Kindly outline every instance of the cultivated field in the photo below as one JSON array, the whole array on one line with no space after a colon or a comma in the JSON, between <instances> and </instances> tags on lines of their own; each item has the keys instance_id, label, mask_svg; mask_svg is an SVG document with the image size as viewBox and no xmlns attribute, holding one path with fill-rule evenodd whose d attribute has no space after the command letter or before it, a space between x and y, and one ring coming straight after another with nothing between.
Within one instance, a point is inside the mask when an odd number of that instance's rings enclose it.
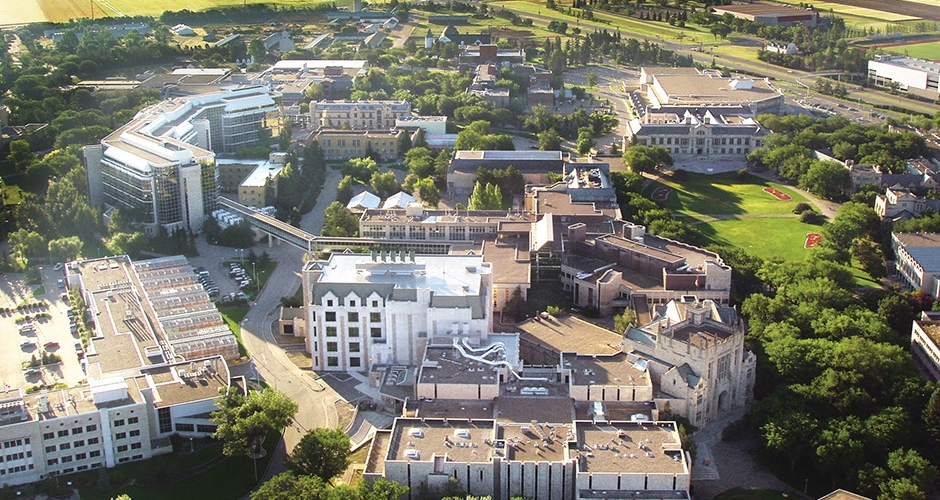
<instances>
[{"instance_id":1,"label":"cultivated field","mask_svg":"<svg viewBox=\"0 0 940 500\"><path fill-rule=\"evenodd\" d=\"M911 57L930 60L936 60L940 59L940 43L939 41L916 44L906 44L888 47L884 47L886 51L899 54L907 55Z\"/></svg>"},{"instance_id":2,"label":"cultivated field","mask_svg":"<svg viewBox=\"0 0 940 500\"><path fill-rule=\"evenodd\" d=\"M134 0L0 0L0 25L20 24L45 21L64 22L74 19L92 17L92 10L96 19L107 15L112 17L142 15L158 16L168 10L178 11L184 9L197 11L211 8L245 4L246 2L238 0L153 0L144 2ZM261 3L300 7L308 7L327 0L272 0L262 2L247 0L247 3ZM347 2L336 2L339 6Z\"/></svg>"}]
</instances>

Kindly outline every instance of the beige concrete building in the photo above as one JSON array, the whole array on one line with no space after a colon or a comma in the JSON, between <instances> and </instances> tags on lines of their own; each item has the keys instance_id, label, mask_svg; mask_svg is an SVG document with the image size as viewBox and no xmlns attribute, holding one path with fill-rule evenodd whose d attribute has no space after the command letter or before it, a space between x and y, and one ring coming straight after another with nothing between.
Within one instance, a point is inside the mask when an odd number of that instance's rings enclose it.
<instances>
[{"instance_id":1,"label":"beige concrete building","mask_svg":"<svg viewBox=\"0 0 940 500\"><path fill-rule=\"evenodd\" d=\"M393 160L399 157L399 141L403 132L399 130L347 130L323 129L315 132L311 136L311 140L318 141L323 150L326 160L347 160L353 158L362 158L374 154L383 160Z\"/></svg>"},{"instance_id":2,"label":"beige concrete building","mask_svg":"<svg viewBox=\"0 0 940 500\"><path fill-rule=\"evenodd\" d=\"M895 276L899 278L907 289L917 291L922 291L936 300L940 298L940 233L892 233L892 248L896 257L895 262Z\"/></svg>"},{"instance_id":3,"label":"beige concrete building","mask_svg":"<svg viewBox=\"0 0 940 500\"><path fill-rule=\"evenodd\" d=\"M769 80L744 77L725 78L720 72L713 70L699 70L694 68L642 67L640 74L640 86L652 109L671 106L680 107L707 107L712 108L749 106L753 117L765 113L782 113L785 100L784 94Z\"/></svg>"},{"instance_id":4,"label":"beige concrete building","mask_svg":"<svg viewBox=\"0 0 940 500\"><path fill-rule=\"evenodd\" d=\"M396 127L396 121L411 116L411 105L406 101L336 101L323 100L310 103L311 124L315 128L329 129L384 130L389 130Z\"/></svg>"}]
</instances>

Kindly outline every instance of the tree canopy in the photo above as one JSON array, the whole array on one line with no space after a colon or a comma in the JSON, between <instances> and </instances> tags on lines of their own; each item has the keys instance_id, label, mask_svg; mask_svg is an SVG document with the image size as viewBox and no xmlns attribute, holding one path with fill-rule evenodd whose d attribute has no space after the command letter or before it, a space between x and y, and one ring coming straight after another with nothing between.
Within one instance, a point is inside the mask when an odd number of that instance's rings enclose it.
<instances>
[{"instance_id":1,"label":"tree canopy","mask_svg":"<svg viewBox=\"0 0 940 500\"><path fill-rule=\"evenodd\" d=\"M315 428L302 437L300 441L285 459L285 465L292 471L300 475L314 476L329 484L333 478L343 472L349 466L349 451L350 443L349 436L340 429Z\"/></svg>"},{"instance_id":2,"label":"tree canopy","mask_svg":"<svg viewBox=\"0 0 940 500\"><path fill-rule=\"evenodd\" d=\"M215 400L216 410L210 414L210 419L218 426L213 436L223 442L223 453L228 456L236 456L247 455L254 440L260 438L269 432L275 432L289 425L297 411L298 405L283 393L269 387L261 391L252 391L246 397L236 388L230 387L225 393Z\"/></svg>"}]
</instances>

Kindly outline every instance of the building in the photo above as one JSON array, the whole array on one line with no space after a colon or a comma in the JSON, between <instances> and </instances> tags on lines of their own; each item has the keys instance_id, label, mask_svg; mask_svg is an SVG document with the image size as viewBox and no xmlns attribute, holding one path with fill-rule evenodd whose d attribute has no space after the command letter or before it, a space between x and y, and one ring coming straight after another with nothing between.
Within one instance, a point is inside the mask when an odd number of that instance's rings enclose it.
<instances>
[{"instance_id":1,"label":"building","mask_svg":"<svg viewBox=\"0 0 940 500\"><path fill-rule=\"evenodd\" d=\"M892 248L896 257L895 264L895 276L901 279L903 285L910 290L922 291L936 300L940 300L940 233L892 233Z\"/></svg>"},{"instance_id":2,"label":"building","mask_svg":"<svg viewBox=\"0 0 940 500\"><path fill-rule=\"evenodd\" d=\"M770 26L785 26L802 25L809 28L817 26L820 22L819 12L812 8L799 8L795 6L772 4L733 4L709 7L710 12L719 17L729 13L736 18L748 20Z\"/></svg>"},{"instance_id":3,"label":"building","mask_svg":"<svg viewBox=\"0 0 940 500\"><path fill-rule=\"evenodd\" d=\"M331 129L350 128L348 129L388 130L396 127L397 120L411 116L411 105L406 101L319 101L310 103L311 122L316 128Z\"/></svg>"},{"instance_id":4,"label":"building","mask_svg":"<svg viewBox=\"0 0 940 500\"><path fill-rule=\"evenodd\" d=\"M799 51L798 47L792 42L771 42L766 45L763 49L769 52L787 55L796 55Z\"/></svg>"},{"instance_id":5,"label":"building","mask_svg":"<svg viewBox=\"0 0 940 500\"><path fill-rule=\"evenodd\" d=\"M286 165L267 162L261 164L256 166L243 181L239 184L237 202L245 206L252 207L263 207L273 205L275 199L277 195L277 180L281 171Z\"/></svg>"},{"instance_id":6,"label":"building","mask_svg":"<svg viewBox=\"0 0 940 500\"><path fill-rule=\"evenodd\" d=\"M471 151L457 150L448 168L447 177L448 191L456 194L465 196L470 194L474 188L478 168L493 170L503 169L512 166L521 171L527 184L547 184L549 172L559 173L563 171L565 161L560 151Z\"/></svg>"},{"instance_id":7,"label":"building","mask_svg":"<svg viewBox=\"0 0 940 500\"><path fill-rule=\"evenodd\" d=\"M768 79L757 79L746 77L725 78L720 72L713 70L700 70L693 68L641 67L640 83L651 108L657 108L670 106L687 108L748 107L753 116L765 113L782 114L784 110L785 98L782 92Z\"/></svg>"},{"instance_id":8,"label":"building","mask_svg":"<svg viewBox=\"0 0 940 500\"><path fill-rule=\"evenodd\" d=\"M565 290L571 292L575 306L595 308L604 316L629 307L637 310L638 316L649 307L690 296L711 300L719 304L727 304L729 300L732 271L717 254L686 244L647 234L642 226L624 226L623 235L610 234L589 238L586 224L568 226L568 249L561 263L561 280Z\"/></svg>"},{"instance_id":9,"label":"building","mask_svg":"<svg viewBox=\"0 0 940 500\"><path fill-rule=\"evenodd\" d=\"M453 43L462 47L472 45L488 45L493 43L492 35L486 33L468 34L462 34L452 25L448 25L442 32L437 41L442 44Z\"/></svg>"},{"instance_id":10,"label":"building","mask_svg":"<svg viewBox=\"0 0 940 500\"><path fill-rule=\"evenodd\" d=\"M595 498L689 499L690 461L683 452L675 422L573 421L569 419L557 421L509 422L491 419L429 418L398 418L390 431L378 431L371 447L364 475L367 480L383 477L409 487L408 499L417 498L421 491L442 492L453 480L459 489L470 495L503 499L521 496L535 500L567 500Z\"/></svg>"},{"instance_id":11,"label":"building","mask_svg":"<svg viewBox=\"0 0 940 500\"><path fill-rule=\"evenodd\" d=\"M212 434L216 426L207 419L220 392L232 386L219 331L224 330L234 348L235 339L182 257L133 262L124 256L68 263L68 286L78 289L92 321L87 322L93 328L84 363L88 379L78 385L26 394L20 388L7 388L0 393L0 437L4 456L0 466L0 484L14 485L37 481L53 476L118 465L173 451L169 436L202 437Z\"/></svg>"},{"instance_id":12,"label":"building","mask_svg":"<svg viewBox=\"0 0 940 500\"><path fill-rule=\"evenodd\" d=\"M322 129L312 133L310 137L319 143L324 152L325 160L347 160L353 158L362 158L374 154L384 161L395 160L399 155L399 147L401 135L405 132L396 129L388 130L358 130Z\"/></svg>"},{"instance_id":13,"label":"building","mask_svg":"<svg viewBox=\"0 0 940 500\"><path fill-rule=\"evenodd\" d=\"M395 119L394 127L408 131L420 129L424 130L426 137L443 135L447 133L447 116L403 116Z\"/></svg>"},{"instance_id":14,"label":"building","mask_svg":"<svg viewBox=\"0 0 940 500\"><path fill-rule=\"evenodd\" d=\"M266 53L278 55L291 51L295 49L295 44L289 31L285 30L281 30L271 34L264 38L262 42Z\"/></svg>"},{"instance_id":15,"label":"building","mask_svg":"<svg viewBox=\"0 0 940 500\"><path fill-rule=\"evenodd\" d=\"M718 108L689 108L669 106L648 110L642 118L633 119L628 122L624 148L630 144L663 146L670 152L677 164L709 158L745 161L748 153L754 149L761 147L764 139L770 132L758 123L750 109L746 107Z\"/></svg>"},{"instance_id":16,"label":"building","mask_svg":"<svg viewBox=\"0 0 940 500\"><path fill-rule=\"evenodd\" d=\"M935 382L940 380L940 313L923 311L920 318L913 322L911 338L911 352L916 363L928 379Z\"/></svg>"},{"instance_id":17,"label":"building","mask_svg":"<svg viewBox=\"0 0 940 500\"><path fill-rule=\"evenodd\" d=\"M408 255L403 252L356 254L332 254L327 262L310 261L303 268L303 286L307 316L307 349L312 355L314 369L328 371L367 371L378 365L418 365L427 344L434 337L454 337L461 335L484 340L492 330L493 319L491 266L479 256L439 255Z\"/></svg>"},{"instance_id":18,"label":"building","mask_svg":"<svg viewBox=\"0 0 940 500\"><path fill-rule=\"evenodd\" d=\"M898 220L914 218L928 211L937 212L940 208L940 200L930 199L914 194L908 189L900 185L895 185L885 189L885 194L877 196L874 203L874 210L884 220Z\"/></svg>"},{"instance_id":19,"label":"building","mask_svg":"<svg viewBox=\"0 0 940 500\"><path fill-rule=\"evenodd\" d=\"M102 139L100 144L83 148L91 205L137 209L145 215L144 230L153 237L161 227L170 232L181 229L199 233L206 216L217 208L218 184L215 153L229 153L256 144L259 130L266 126L266 114L278 111L275 97L266 88L255 87L225 92L170 99L142 110L131 121Z\"/></svg>"},{"instance_id":20,"label":"building","mask_svg":"<svg viewBox=\"0 0 940 500\"><path fill-rule=\"evenodd\" d=\"M376 195L367 191L364 191L354 196L353 196L347 204L346 208L351 211L363 211L371 209L376 209L382 200Z\"/></svg>"},{"instance_id":21,"label":"building","mask_svg":"<svg viewBox=\"0 0 940 500\"><path fill-rule=\"evenodd\" d=\"M641 359L648 368L654 387L658 388L656 400L659 407L668 403L673 412L687 417L694 426L702 427L728 410L747 405L751 401L756 372L756 356L744 347L745 326L735 309L721 306L710 300L699 301L692 296L691 300L673 301L656 309L653 321L639 328L630 327L624 335L623 350Z\"/></svg>"},{"instance_id":22,"label":"building","mask_svg":"<svg viewBox=\"0 0 940 500\"><path fill-rule=\"evenodd\" d=\"M940 98L940 63L903 56L897 56L882 54L868 62L868 81L875 86L895 89L932 100Z\"/></svg>"}]
</instances>

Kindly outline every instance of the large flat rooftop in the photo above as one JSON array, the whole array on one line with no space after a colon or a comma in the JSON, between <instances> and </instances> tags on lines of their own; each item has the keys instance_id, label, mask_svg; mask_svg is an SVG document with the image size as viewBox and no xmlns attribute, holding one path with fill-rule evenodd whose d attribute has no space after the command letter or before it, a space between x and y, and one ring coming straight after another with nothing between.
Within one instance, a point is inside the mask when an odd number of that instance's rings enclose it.
<instances>
[{"instance_id":1,"label":"large flat rooftop","mask_svg":"<svg viewBox=\"0 0 940 500\"><path fill-rule=\"evenodd\" d=\"M597 425L587 422L576 422L577 442L581 462L580 472L641 473L666 473L679 474L688 472L681 448L680 439L674 423L670 422L653 423L615 422Z\"/></svg>"},{"instance_id":2,"label":"large flat rooftop","mask_svg":"<svg viewBox=\"0 0 940 500\"><path fill-rule=\"evenodd\" d=\"M766 81L759 79L747 80L753 84L748 88L733 88L734 79L713 77L705 75L698 76L665 74L655 76L655 80L667 95L669 105L692 104L696 103L711 104L720 104L763 101L768 99L780 97L782 95Z\"/></svg>"},{"instance_id":3,"label":"large flat rooftop","mask_svg":"<svg viewBox=\"0 0 940 500\"><path fill-rule=\"evenodd\" d=\"M571 368L571 379L573 385L608 385L646 387L651 386L651 382L648 372L644 369L640 369L627 359L627 354L619 353L611 356L605 356L565 355L563 359L565 368Z\"/></svg>"},{"instance_id":4,"label":"large flat rooftop","mask_svg":"<svg viewBox=\"0 0 940 500\"><path fill-rule=\"evenodd\" d=\"M449 384L498 385L499 381L498 368L485 363L462 356L456 348L450 347L429 346L419 374L419 383L426 384Z\"/></svg>"},{"instance_id":5,"label":"large flat rooftop","mask_svg":"<svg viewBox=\"0 0 940 500\"><path fill-rule=\"evenodd\" d=\"M539 343L560 353L568 352L584 354L612 355L621 352L622 337L615 333L569 315L560 317L550 317L546 319L530 319L516 326L522 331L521 339Z\"/></svg>"},{"instance_id":6,"label":"large flat rooftop","mask_svg":"<svg viewBox=\"0 0 940 500\"><path fill-rule=\"evenodd\" d=\"M483 420L479 421L454 419L444 420L433 420L405 419L399 418L395 423L385 460L410 460L428 462L435 456L440 457L447 456L449 461L466 463L473 462L490 462L495 445L494 440L494 424L492 420Z\"/></svg>"}]
</instances>

